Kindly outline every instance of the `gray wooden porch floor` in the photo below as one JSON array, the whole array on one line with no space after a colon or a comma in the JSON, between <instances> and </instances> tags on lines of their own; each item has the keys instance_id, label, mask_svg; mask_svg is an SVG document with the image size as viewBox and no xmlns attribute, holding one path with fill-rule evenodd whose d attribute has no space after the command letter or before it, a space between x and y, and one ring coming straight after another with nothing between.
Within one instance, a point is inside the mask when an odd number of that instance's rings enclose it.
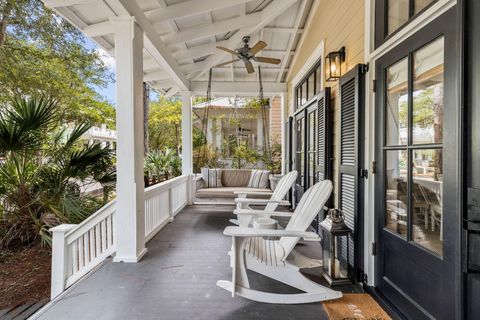
<instances>
[{"instance_id":1,"label":"gray wooden porch floor","mask_svg":"<svg viewBox=\"0 0 480 320\"><path fill-rule=\"evenodd\" d=\"M139 264L114 263L109 261L98 270L79 283L39 318L52 320L69 319L77 320L84 319L104 320L109 319L201 319L207 320L226 319L303 319L328 319L320 303L297 305L278 305L259 303L239 297L232 298L228 292L215 286L218 279L231 279L231 271L227 253L231 244L231 239L222 235L223 228L229 224L227 219L232 218L233 206L214 206L199 205L187 207L174 220L162 230L147 244L148 253ZM272 281L252 272L248 274L254 288L274 292L296 292L289 287ZM298 246L301 251L309 251L309 256L318 256L321 248L316 242Z\"/></svg>"}]
</instances>

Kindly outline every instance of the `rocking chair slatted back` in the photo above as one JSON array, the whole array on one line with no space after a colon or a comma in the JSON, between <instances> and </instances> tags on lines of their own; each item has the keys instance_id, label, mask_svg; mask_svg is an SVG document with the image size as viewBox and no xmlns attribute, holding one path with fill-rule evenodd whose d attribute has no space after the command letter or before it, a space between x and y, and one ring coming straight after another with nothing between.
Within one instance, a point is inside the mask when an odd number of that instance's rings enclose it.
<instances>
[{"instance_id":1,"label":"rocking chair slatted back","mask_svg":"<svg viewBox=\"0 0 480 320\"><path fill-rule=\"evenodd\" d=\"M285 229L285 230L302 231L306 230L313 220L323 208L330 196L333 186L331 180L325 180L316 184L305 192ZM282 237L279 241L285 252L283 260L285 260L293 249L299 240L299 238L289 237Z\"/></svg>"},{"instance_id":2,"label":"rocking chair slatted back","mask_svg":"<svg viewBox=\"0 0 480 320\"><path fill-rule=\"evenodd\" d=\"M288 191L293 185L296 180L298 175L298 171L291 171L284 176L279 180L278 184L273 193L271 197L272 200L283 200ZM278 205L277 203L270 203L265 206L265 211L274 211Z\"/></svg>"}]
</instances>

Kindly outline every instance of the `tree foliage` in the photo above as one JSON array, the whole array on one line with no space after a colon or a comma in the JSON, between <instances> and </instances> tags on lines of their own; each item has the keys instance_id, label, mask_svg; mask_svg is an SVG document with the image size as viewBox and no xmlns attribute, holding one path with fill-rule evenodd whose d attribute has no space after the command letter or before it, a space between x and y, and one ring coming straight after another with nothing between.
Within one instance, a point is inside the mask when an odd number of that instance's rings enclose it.
<instances>
[{"instance_id":1,"label":"tree foliage","mask_svg":"<svg viewBox=\"0 0 480 320\"><path fill-rule=\"evenodd\" d=\"M161 96L158 101L151 102L149 108L149 117L148 121L149 139L150 148L153 150L175 149L179 154L181 143L181 100L174 98L168 98Z\"/></svg>"},{"instance_id":2,"label":"tree foliage","mask_svg":"<svg viewBox=\"0 0 480 320\"><path fill-rule=\"evenodd\" d=\"M115 181L115 172L113 168L113 156L110 150L98 144L82 145L79 138L92 126L86 122L81 122L70 131L60 123L61 114L55 101L44 97L33 97L26 99L17 97L3 107L0 117L0 152L6 156L0 169L0 247L9 247L37 243L40 239L45 245L50 243L49 228L62 223L79 223L102 204L95 198L87 196L81 192L81 188L91 183L99 182L105 184Z\"/></svg>"},{"instance_id":3,"label":"tree foliage","mask_svg":"<svg viewBox=\"0 0 480 320\"><path fill-rule=\"evenodd\" d=\"M105 87L113 78L107 67L101 60L97 52L91 49L86 49L85 40L81 33L63 19L47 8L38 0L0 0L0 31L0 50L0 102L8 101L10 96L33 96L41 93L57 101L65 121L76 121L86 119L95 124L107 123L110 127L114 127L115 111L111 105L96 93L95 87Z\"/></svg>"}]
</instances>

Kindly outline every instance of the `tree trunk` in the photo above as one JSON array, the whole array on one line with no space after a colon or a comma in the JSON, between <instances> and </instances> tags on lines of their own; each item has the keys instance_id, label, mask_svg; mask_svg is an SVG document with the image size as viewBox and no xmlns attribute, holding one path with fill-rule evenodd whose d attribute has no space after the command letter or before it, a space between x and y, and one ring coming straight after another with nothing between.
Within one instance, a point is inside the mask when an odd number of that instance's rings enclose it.
<instances>
[{"instance_id":1,"label":"tree trunk","mask_svg":"<svg viewBox=\"0 0 480 320\"><path fill-rule=\"evenodd\" d=\"M443 143L443 120L444 114L443 107L444 103L443 98L444 91L443 90L443 86L436 86L434 89L433 106L434 104L434 141L439 143ZM443 174L443 157L442 150L435 150L434 152L433 159L435 167L434 176L434 180L437 181L439 180L439 174Z\"/></svg>"},{"instance_id":2,"label":"tree trunk","mask_svg":"<svg viewBox=\"0 0 480 320\"><path fill-rule=\"evenodd\" d=\"M6 35L7 37L6 31L9 19L9 14L10 16L12 9L13 11L13 5L14 1L11 0L7 0L6 4L5 5L4 10L1 14L0 27L0 47L3 46L6 40Z\"/></svg>"},{"instance_id":3,"label":"tree trunk","mask_svg":"<svg viewBox=\"0 0 480 320\"><path fill-rule=\"evenodd\" d=\"M149 139L148 128L149 108L149 88L147 83L143 82L143 107L144 115L143 119L144 125L144 154L147 154L149 150Z\"/></svg>"}]
</instances>

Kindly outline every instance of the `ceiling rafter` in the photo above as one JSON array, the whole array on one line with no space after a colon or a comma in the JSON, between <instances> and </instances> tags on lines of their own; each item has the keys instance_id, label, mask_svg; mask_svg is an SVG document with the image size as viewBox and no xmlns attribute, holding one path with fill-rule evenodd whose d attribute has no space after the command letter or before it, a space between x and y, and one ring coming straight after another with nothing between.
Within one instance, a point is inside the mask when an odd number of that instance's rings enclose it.
<instances>
[{"instance_id":1,"label":"ceiling rafter","mask_svg":"<svg viewBox=\"0 0 480 320\"><path fill-rule=\"evenodd\" d=\"M279 16L299 0L279 0L273 2L261 11L261 17L260 22L256 24L252 27L246 27L240 28L238 32L229 39L226 46L230 48L238 46L243 36L252 34L259 31ZM221 62L226 55L226 53L221 52L217 52L217 53L209 57L203 62L203 69L197 74L193 78L195 79L201 76L211 68Z\"/></svg>"},{"instance_id":2,"label":"ceiling rafter","mask_svg":"<svg viewBox=\"0 0 480 320\"><path fill-rule=\"evenodd\" d=\"M242 96L247 95L251 96L253 92L258 92L258 83L254 82L212 82L211 86L214 89L215 95L227 95L236 96L234 95ZM270 95L277 94L283 92L285 92L287 88L285 83L267 82L263 82L264 95ZM197 94L205 94L205 89L208 83L205 81L193 81L191 85L191 91Z\"/></svg>"},{"instance_id":3,"label":"ceiling rafter","mask_svg":"<svg viewBox=\"0 0 480 320\"><path fill-rule=\"evenodd\" d=\"M304 16L308 1L306 0L300 0L302 1L299 6L299 9L296 16L294 25L289 41L286 52L291 52L295 43L295 40L297 36L297 31L300 27L300 24ZM287 61L289 60L289 56L285 55L281 63L281 69L277 77L277 83L281 81L287 65Z\"/></svg>"},{"instance_id":4,"label":"ceiling rafter","mask_svg":"<svg viewBox=\"0 0 480 320\"><path fill-rule=\"evenodd\" d=\"M169 45L196 40L204 38L211 36L222 34L235 30L257 24L261 21L261 13L255 13L241 17L237 17L225 20L209 25L201 27L193 27L179 32L175 34L166 35L162 37L162 41L168 46Z\"/></svg>"},{"instance_id":5,"label":"ceiling rafter","mask_svg":"<svg viewBox=\"0 0 480 320\"><path fill-rule=\"evenodd\" d=\"M61 7L66 7L75 5L92 3L97 1L99 0L43 0L44 4L48 7L54 9Z\"/></svg>"},{"instance_id":6,"label":"ceiling rafter","mask_svg":"<svg viewBox=\"0 0 480 320\"><path fill-rule=\"evenodd\" d=\"M143 12L138 6L135 1L127 0L117 0L127 10L130 15L135 17L137 23L141 26L144 31L145 37L145 48L150 54L161 66L181 90L189 90L190 86L190 81L185 75L176 61L171 55L169 51L163 43L156 33L154 28Z\"/></svg>"},{"instance_id":7,"label":"ceiling rafter","mask_svg":"<svg viewBox=\"0 0 480 320\"><path fill-rule=\"evenodd\" d=\"M145 13L147 17L155 23L170 20L191 16L199 14L207 13L216 10L235 6L237 5L244 4L251 0L192 0L183 2L160 8L151 10Z\"/></svg>"}]
</instances>

